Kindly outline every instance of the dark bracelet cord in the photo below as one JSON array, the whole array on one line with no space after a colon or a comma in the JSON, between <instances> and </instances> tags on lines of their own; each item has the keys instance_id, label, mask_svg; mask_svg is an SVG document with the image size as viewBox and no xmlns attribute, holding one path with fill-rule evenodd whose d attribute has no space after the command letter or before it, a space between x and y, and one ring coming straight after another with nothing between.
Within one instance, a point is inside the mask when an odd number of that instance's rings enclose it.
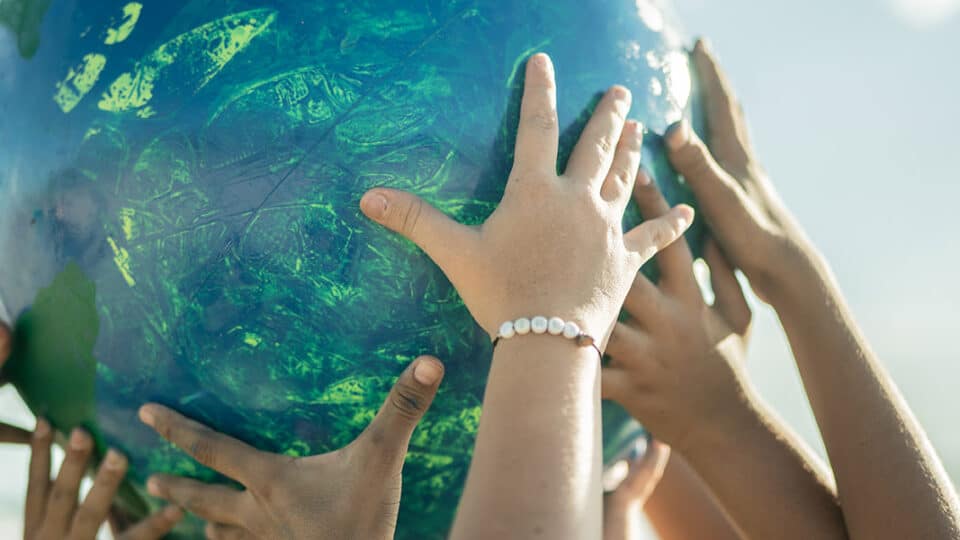
<instances>
[{"instance_id":1,"label":"dark bracelet cord","mask_svg":"<svg viewBox=\"0 0 960 540\"><path fill-rule=\"evenodd\" d=\"M586 334L581 334L573 339L577 346L583 347L588 346L594 349L597 353L601 361L603 357L603 353L596 344L595 340L590 336ZM503 337L497 335L492 342L492 347L494 350Z\"/></svg>"}]
</instances>

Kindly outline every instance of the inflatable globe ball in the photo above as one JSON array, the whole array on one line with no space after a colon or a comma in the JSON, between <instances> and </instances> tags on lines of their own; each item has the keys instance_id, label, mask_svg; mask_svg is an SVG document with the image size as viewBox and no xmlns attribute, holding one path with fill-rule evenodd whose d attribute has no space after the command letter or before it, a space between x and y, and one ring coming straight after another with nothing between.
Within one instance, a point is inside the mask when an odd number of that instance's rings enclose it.
<instances>
[{"instance_id":1,"label":"inflatable globe ball","mask_svg":"<svg viewBox=\"0 0 960 540\"><path fill-rule=\"evenodd\" d=\"M14 355L5 371L33 411L48 418L61 433L82 425L93 433L100 453L113 446L128 454L132 468L121 499L127 510L140 514L161 503L147 496L142 483L151 473L162 472L227 482L166 443L137 420L137 408L155 400L264 450L300 456L330 451L350 443L371 420L400 371L419 354L434 354L446 362L446 377L436 401L414 434L405 466L398 538L442 538L450 526L470 461L491 353L489 337L477 327L444 275L414 245L366 220L358 210L359 197L371 186L412 190L462 223L481 223L500 199L510 169L525 59L538 50L550 53L556 64L563 164L600 93L617 82L634 91L632 115L647 126L643 161L672 203L692 202L689 191L666 163L659 136L669 124L690 113L694 92L685 50L663 6L647 0L364 1L222 0L3 0L0 8L0 183L0 299L15 333ZM621 409L604 405L605 458L614 460L642 431ZM177 533L189 537L201 531L198 520L187 521ZM640 220L632 209L625 224Z\"/></svg>"}]
</instances>

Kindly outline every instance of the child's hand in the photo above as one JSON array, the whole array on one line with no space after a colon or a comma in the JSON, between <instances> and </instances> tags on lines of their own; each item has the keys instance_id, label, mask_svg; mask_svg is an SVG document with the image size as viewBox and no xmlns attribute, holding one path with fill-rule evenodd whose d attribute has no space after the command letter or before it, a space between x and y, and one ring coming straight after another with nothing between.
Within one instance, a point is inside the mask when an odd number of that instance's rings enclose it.
<instances>
[{"instance_id":1,"label":"child's hand","mask_svg":"<svg viewBox=\"0 0 960 540\"><path fill-rule=\"evenodd\" d=\"M670 456L670 447L657 441L651 440L642 456L630 460L628 474L616 490L604 497L603 508L604 519L603 528L603 540L626 540L636 538L644 505L653 493L662 478Z\"/></svg>"},{"instance_id":2,"label":"child's hand","mask_svg":"<svg viewBox=\"0 0 960 540\"><path fill-rule=\"evenodd\" d=\"M16 443L25 444L30 442L31 438L30 432L15 426L0 422L0 443ZM0 322L0 370L9 358L11 351L11 345L12 337L9 328ZM4 386L5 381L0 371L0 387Z\"/></svg>"},{"instance_id":3,"label":"child's hand","mask_svg":"<svg viewBox=\"0 0 960 540\"><path fill-rule=\"evenodd\" d=\"M564 175L556 175L559 136L553 66L545 54L536 54L527 62L525 85L513 167L502 200L495 212L479 228L460 225L412 194L379 187L365 194L360 205L366 216L414 241L436 262L453 283L477 322L493 337L502 322L535 315L555 316L577 323L586 332L602 340L610 331L633 277L643 262L679 237L692 220L692 209L683 205L624 234L620 224L640 162L642 128L635 121L625 121L631 101L629 90L619 86L612 87L601 100L572 154Z\"/></svg>"},{"instance_id":4,"label":"child's hand","mask_svg":"<svg viewBox=\"0 0 960 540\"><path fill-rule=\"evenodd\" d=\"M611 510L619 509L640 511L655 489L663 475L665 468L670 457L670 446L656 440L650 440L641 456L633 458L629 464L629 471L616 490L606 495L604 501L604 508L605 516Z\"/></svg>"},{"instance_id":5,"label":"child's hand","mask_svg":"<svg viewBox=\"0 0 960 540\"><path fill-rule=\"evenodd\" d=\"M669 129L665 137L671 162L693 189L700 204L700 209L720 247L733 265L745 273L757 295L769 302L788 283L799 265L798 261L808 256L812 249L794 219L783 205L768 178L755 158L743 112L715 59L702 41L698 42L691 56L704 90L710 149L699 139L686 122L677 123Z\"/></svg>"},{"instance_id":6,"label":"child's hand","mask_svg":"<svg viewBox=\"0 0 960 540\"><path fill-rule=\"evenodd\" d=\"M127 459L113 449L108 453L100 467L91 489L82 502L78 504L80 484L87 469L93 448L93 439L81 429L73 430L65 456L55 481L50 481L51 447L53 433L48 423L41 418L33 435L24 523L24 540L93 540L101 526L109 517L113 500L127 470ZM165 536L182 517L182 511L174 506L169 506L116 535L119 540L156 540Z\"/></svg>"},{"instance_id":7,"label":"child's hand","mask_svg":"<svg viewBox=\"0 0 960 540\"><path fill-rule=\"evenodd\" d=\"M419 358L402 373L379 412L363 433L348 446L330 453L299 458L262 452L156 404L145 405L140 411L141 419L168 440L190 454L199 462L241 483L245 489L241 490L222 485L209 485L190 479L161 475L148 479L148 491L194 513L208 521L207 538L345 538L382 539L393 538L401 495L401 473L409 441L415 427L432 402L443 375L443 367L437 359Z\"/></svg>"},{"instance_id":8,"label":"child's hand","mask_svg":"<svg viewBox=\"0 0 960 540\"><path fill-rule=\"evenodd\" d=\"M621 404L659 439L683 452L695 443L700 432L709 429L721 429L747 405L748 396L742 366L751 314L733 270L713 243L708 243L705 256L711 271L711 279L716 299L713 306L706 305L693 273L691 252L685 242L678 242L659 253L656 261L662 273L658 287L638 273L624 306L631 320L616 325L607 349L612 361L602 372L602 395ZM668 210L667 204L653 183L641 173L635 196L643 216L658 217Z\"/></svg>"}]
</instances>

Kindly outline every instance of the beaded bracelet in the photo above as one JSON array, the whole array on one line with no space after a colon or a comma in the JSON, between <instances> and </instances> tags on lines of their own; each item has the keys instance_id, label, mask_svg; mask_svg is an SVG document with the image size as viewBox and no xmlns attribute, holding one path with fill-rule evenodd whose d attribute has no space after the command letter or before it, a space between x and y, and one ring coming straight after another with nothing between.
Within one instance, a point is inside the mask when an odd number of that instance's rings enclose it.
<instances>
[{"instance_id":1,"label":"beaded bracelet","mask_svg":"<svg viewBox=\"0 0 960 540\"><path fill-rule=\"evenodd\" d=\"M594 337L581 331L580 327L574 322L568 322L558 317L547 318L543 316L537 316L530 318L519 318L513 321L506 321L499 328L498 333L493 341L494 349L502 339L509 339L517 335L525 335L529 333L557 335L573 340L580 347L592 347L602 359L603 354L597 345Z\"/></svg>"}]
</instances>

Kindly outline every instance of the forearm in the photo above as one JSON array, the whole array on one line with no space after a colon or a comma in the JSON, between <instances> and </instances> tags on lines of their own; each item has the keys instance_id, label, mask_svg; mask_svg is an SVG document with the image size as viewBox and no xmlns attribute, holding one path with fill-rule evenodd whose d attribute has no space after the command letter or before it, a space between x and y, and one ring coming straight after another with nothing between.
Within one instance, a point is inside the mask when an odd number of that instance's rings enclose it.
<instances>
[{"instance_id":1,"label":"forearm","mask_svg":"<svg viewBox=\"0 0 960 540\"><path fill-rule=\"evenodd\" d=\"M451 537L455 539L522 538L536 537L579 540L601 537L601 476L602 459L600 441L599 360L593 348L577 347L570 341L552 336L528 336L502 341L496 349L487 384L483 411L472 462Z\"/></svg>"},{"instance_id":2,"label":"forearm","mask_svg":"<svg viewBox=\"0 0 960 540\"><path fill-rule=\"evenodd\" d=\"M604 519L603 526L603 540L641 540L641 528L642 506L639 500L623 504L612 503L609 499L604 501L603 512Z\"/></svg>"},{"instance_id":3,"label":"forearm","mask_svg":"<svg viewBox=\"0 0 960 540\"><path fill-rule=\"evenodd\" d=\"M728 519L720 505L703 481L678 452L672 452L662 478L643 508L649 521L657 533L661 540L694 540L706 538L717 540L739 540L741 536L734 523Z\"/></svg>"},{"instance_id":4,"label":"forearm","mask_svg":"<svg viewBox=\"0 0 960 540\"><path fill-rule=\"evenodd\" d=\"M956 495L936 454L895 385L879 364L857 327L828 269L818 256L811 255L804 266L797 270L781 298L774 299L774 306L785 329L832 464L848 530L852 538L960 538Z\"/></svg>"},{"instance_id":5,"label":"forearm","mask_svg":"<svg viewBox=\"0 0 960 540\"><path fill-rule=\"evenodd\" d=\"M842 514L825 468L803 446L757 399L752 399L753 405L723 424L709 425L690 447L678 449L712 492L729 517L737 526L745 538L817 539L846 538Z\"/></svg>"}]
</instances>

